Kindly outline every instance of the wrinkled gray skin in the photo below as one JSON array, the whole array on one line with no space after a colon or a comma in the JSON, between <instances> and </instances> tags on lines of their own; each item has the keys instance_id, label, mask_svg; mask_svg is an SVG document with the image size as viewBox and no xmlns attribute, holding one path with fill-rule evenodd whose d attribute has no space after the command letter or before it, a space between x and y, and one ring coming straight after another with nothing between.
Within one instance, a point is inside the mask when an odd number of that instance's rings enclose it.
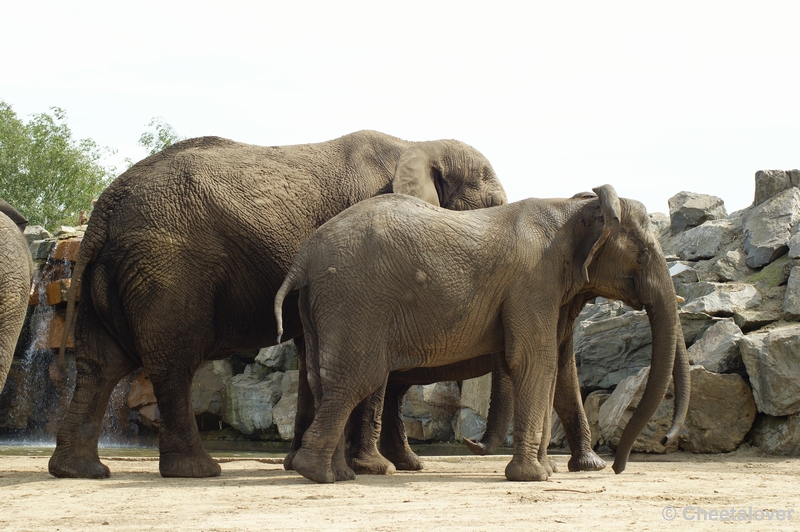
<instances>
[{"instance_id":1,"label":"wrinkled gray skin","mask_svg":"<svg viewBox=\"0 0 800 532\"><path fill-rule=\"evenodd\" d=\"M2 390L8 374L19 335L22 328L28 305L28 301L33 275L33 266L28 246L22 232L28 221L6 202L0 199L0 390Z\"/></svg>"},{"instance_id":2,"label":"wrinkled gray skin","mask_svg":"<svg viewBox=\"0 0 800 532\"><path fill-rule=\"evenodd\" d=\"M390 371L445 365L503 350L513 385L514 409L514 454L504 473L509 480L546 480L553 472L546 454L559 369L569 365L559 344L559 323L566 323L563 312L583 294L602 295L648 311L653 337L651 372L643 397L621 437L614 463L616 473L624 470L633 442L663 399L672 373L676 379L675 419L665 440L676 438L685 417L689 394L688 365L678 322L676 296L660 246L650 232L647 213L639 202L618 199L612 186L595 188L598 198L578 200L527 200L491 209L459 213L439 209L411 197L396 195L367 200L330 220L304 243L276 296L275 311L279 333L282 329L281 306L289 291L299 287L300 309L305 335L308 376L317 412L293 461L294 469L313 481L328 482L354 476L344 461L343 431L351 410L368 396L380 403Z\"/></svg>"},{"instance_id":3,"label":"wrinkled gray skin","mask_svg":"<svg viewBox=\"0 0 800 532\"><path fill-rule=\"evenodd\" d=\"M220 467L203 449L191 407L191 384L194 373L204 360L224 358L238 351L273 345L277 334L271 311L274 297L301 243L320 225L349 206L376 195L402 191L448 209L469 209L506 204L505 193L489 162L474 148L455 140L410 142L373 131L361 131L324 143L262 148L213 137L184 140L134 165L111 184L98 199L84 237L73 276L81 290L74 331L77 380L73 398L57 435L57 445L48 467L53 476L101 478L109 476L109 469L98 460L97 445L101 423L111 393L118 380L143 365L151 378L162 418L159 437L161 475L169 477L203 477L220 475ZM302 334L296 298L287 303L287 338ZM305 403L311 403L301 359L299 414L301 428ZM71 291L66 320L73 319L75 293Z\"/></svg>"}]
</instances>

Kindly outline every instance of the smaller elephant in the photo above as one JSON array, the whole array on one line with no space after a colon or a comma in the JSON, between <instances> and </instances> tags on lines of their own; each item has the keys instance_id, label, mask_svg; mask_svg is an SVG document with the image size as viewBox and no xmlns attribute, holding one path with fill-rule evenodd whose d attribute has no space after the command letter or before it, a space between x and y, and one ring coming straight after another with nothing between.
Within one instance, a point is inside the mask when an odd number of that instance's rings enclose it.
<instances>
[{"instance_id":1,"label":"smaller elephant","mask_svg":"<svg viewBox=\"0 0 800 532\"><path fill-rule=\"evenodd\" d=\"M466 212L450 212L408 196L396 194L366 200L324 223L301 247L274 301L278 334L282 331L282 302L291 289L299 289L300 314L305 335L309 383L317 410L293 462L294 469L310 480L326 482L354 477L344 457L343 432L350 413L367 396L374 405L382 402L389 372L447 365L503 350L513 385L514 409L514 454L504 473L509 480L545 480L553 473L546 453L559 368L568 366L559 338L566 308L583 293L621 300L636 309L646 308L653 336L651 371L644 395L621 437L613 468L618 473L624 470L633 442L662 401L673 373L675 380L675 415L665 443L677 437L688 407L689 375L678 319L675 291L660 246L650 232L647 212L639 202L619 199L609 185L594 189L599 197L577 201L530 199L489 209Z\"/></svg>"},{"instance_id":2,"label":"smaller elephant","mask_svg":"<svg viewBox=\"0 0 800 532\"><path fill-rule=\"evenodd\" d=\"M33 266L27 243L22 233L28 221L6 202L0 199L0 391L3 387L10 369L13 356L26 313L33 274Z\"/></svg>"}]
</instances>

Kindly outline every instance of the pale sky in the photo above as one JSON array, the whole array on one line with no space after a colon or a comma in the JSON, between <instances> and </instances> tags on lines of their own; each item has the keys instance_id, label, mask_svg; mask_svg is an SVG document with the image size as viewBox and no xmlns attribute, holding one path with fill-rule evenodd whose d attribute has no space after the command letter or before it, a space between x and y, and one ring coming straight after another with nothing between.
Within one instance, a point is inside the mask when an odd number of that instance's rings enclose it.
<instances>
[{"instance_id":1,"label":"pale sky","mask_svg":"<svg viewBox=\"0 0 800 532\"><path fill-rule=\"evenodd\" d=\"M0 35L0 96L24 119L55 106L65 109L74 135L118 150L118 158L140 159L145 152L135 144L151 118L161 117L185 137L215 135L253 144L272 145L324 141L361 129L374 129L410 140L454 138L471 144L490 159L512 202L528 197L565 197L605 183L613 184L620 196L641 200L650 211L668 212L667 199L683 190L720 196L729 212L744 208L753 201L755 171L800 168L800 1L580 2L426 1L227 2L63 2L4 2Z\"/></svg>"}]
</instances>

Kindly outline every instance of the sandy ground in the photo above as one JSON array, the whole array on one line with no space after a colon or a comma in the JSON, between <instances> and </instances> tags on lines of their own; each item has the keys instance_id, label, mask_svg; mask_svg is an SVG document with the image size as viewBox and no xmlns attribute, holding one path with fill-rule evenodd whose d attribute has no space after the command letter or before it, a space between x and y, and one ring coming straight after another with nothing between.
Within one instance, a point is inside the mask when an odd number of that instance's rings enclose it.
<instances>
[{"instance_id":1,"label":"sandy ground","mask_svg":"<svg viewBox=\"0 0 800 532\"><path fill-rule=\"evenodd\" d=\"M223 476L211 479L161 479L155 458L103 458L112 471L110 480L53 479L47 472L47 457L0 456L0 530L190 530L194 531L251 530L496 530L612 530L706 529L720 526L719 519L732 509L739 522L727 526L745 526L747 530L800 530L800 458L765 457L749 449L726 455L695 455L680 452L666 456L634 455L624 474L616 475L609 469L592 473L557 473L549 482L511 483L502 475L509 456L476 457L470 456L426 457L426 470L383 477L359 476L355 481L326 485L315 484L292 472L283 471L279 458L221 459ZM566 456L554 457L562 471L566 471Z\"/></svg>"}]
</instances>

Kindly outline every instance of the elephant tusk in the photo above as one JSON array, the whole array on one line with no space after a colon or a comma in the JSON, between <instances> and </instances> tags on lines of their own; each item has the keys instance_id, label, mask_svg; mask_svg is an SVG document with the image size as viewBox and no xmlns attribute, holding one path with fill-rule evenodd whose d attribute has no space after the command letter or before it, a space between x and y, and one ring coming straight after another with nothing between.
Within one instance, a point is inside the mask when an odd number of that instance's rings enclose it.
<instances>
[{"instance_id":1,"label":"elephant tusk","mask_svg":"<svg viewBox=\"0 0 800 532\"><path fill-rule=\"evenodd\" d=\"M686 301L685 298L681 297L680 295L676 295L677 303L680 304L684 303Z\"/></svg>"}]
</instances>

